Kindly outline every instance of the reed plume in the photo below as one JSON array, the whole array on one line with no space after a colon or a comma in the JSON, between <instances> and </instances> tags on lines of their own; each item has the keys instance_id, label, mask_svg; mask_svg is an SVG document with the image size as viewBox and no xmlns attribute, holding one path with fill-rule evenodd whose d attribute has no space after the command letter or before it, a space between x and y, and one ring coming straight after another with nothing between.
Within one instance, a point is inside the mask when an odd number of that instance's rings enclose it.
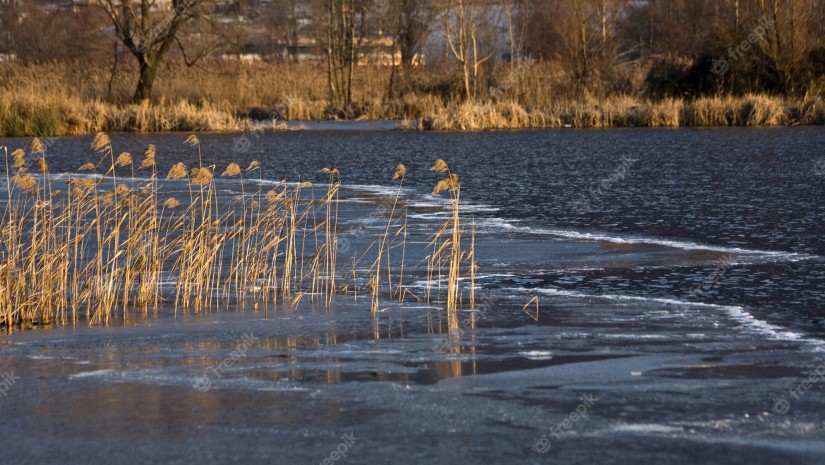
<instances>
[{"instance_id":1,"label":"reed plume","mask_svg":"<svg viewBox=\"0 0 825 465\"><path fill-rule=\"evenodd\" d=\"M172 164L165 177L174 192L166 192L159 183L156 146L149 144L139 165L127 151L116 156L110 137L99 132L89 146L102 158L96 163L83 163L78 170L96 174L83 176L69 175L66 181L52 179L45 145L37 139L28 144L29 150L0 147L6 161L7 192L0 228L0 242L5 254L0 265L0 327L7 331L87 320L88 324L108 324L120 311L124 322L135 311L145 316L168 302L177 311L203 312L251 302L254 309L273 304L298 305L303 299L322 300L329 308L336 294L358 295L356 255L352 261L353 286L340 284L338 259L341 174L334 166L321 169L328 182L317 188L307 181L291 184L283 182L264 192L261 163L253 160L246 169L232 162L222 170L201 164L201 147L197 135L186 138L185 145L198 148L199 165L191 168L180 162ZM399 163L392 176L398 183L382 232L360 258L375 253L368 279L372 297L371 314L376 315L385 297L402 302L409 293L403 286L406 255L407 219L400 201L407 169ZM470 302L474 302L474 231L468 252L462 252L459 207L460 180L441 159L432 168L445 176L437 183L435 191L451 193L451 216L433 237L428 273L441 273L442 266L447 265L447 314L454 314L461 297L458 286L461 259L468 261L471 279ZM225 197L215 184L217 172L240 189L240 194ZM174 288L165 292L161 285L165 277L174 277ZM256 187L250 190L248 175L258 176ZM28 172L27 161L35 162L37 173ZM132 177L118 176L130 168ZM393 251L400 249L400 266ZM135 170L141 171L143 178L135 178Z\"/></svg>"}]
</instances>

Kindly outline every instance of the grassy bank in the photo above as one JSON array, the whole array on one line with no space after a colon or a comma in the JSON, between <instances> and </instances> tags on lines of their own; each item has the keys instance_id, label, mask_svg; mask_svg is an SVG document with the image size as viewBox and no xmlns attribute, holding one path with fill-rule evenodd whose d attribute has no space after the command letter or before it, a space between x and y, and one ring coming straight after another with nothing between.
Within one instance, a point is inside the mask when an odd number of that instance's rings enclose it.
<instances>
[{"instance_id":1,"label":"grassy bank","mask_svg":"<svg viewBox=\"0 0 825 465\"><path fill-rule=\"evenodd\" d=\"M128 64L115 70L66 64L32 65L0 64L0 136L35 136L85 134L103 131L234 131L246 129L250 120L402 119L409 129L474 130L571 127L582 128L636 127L825 125L825 104L819 94L793 100L765 95L726 96L655 100L637 97L641 84L629 85L623 95L575 97L561 71L549 65L533 65L517 69L501 68L492 73L484 97L472 103L464 102L455 68L432 66L404 71L387 67L359 66L354 79L354 102L346 106L332 105L327 99L325 75L321 66L312 64L238 63L216 63L206 69L190 68L165 69L157 82L152 105L130 105L135 73Z\"/></svg>"},{"instance_id":2,"label":"grassy bank","mask_svg":"<svg viewBox=\"0 0 825 465\"><path fill-rule=\"evenodd\" d=\"M763 95L749 95L741 97L727 97L699 98L694 100L672 99L655 102L624 97L555 105L550 108L529 110L523 106L514 102L477 104L467 103L442 109L431 117L416 121L405 121L405 127L409 129L462 130L478 130L570 127L577 128L646 127L706 127L739 126L758 127L792 125L825 125L825 101L814 98L795 101Z\"/></svg>"},{"instance_id":3,"label":"grassy bank","mask_svg":"<svg viewBox=\"0 0 825 465\"><path fill-rule=\"evenodd\" d=\"M208 103L197 105L184 101L154 105L119 105L98 101L82 101L75 98L65 99L22 95L0 102L0 135L7 136L54 135L66 135L87 134L102 131L131 131L144 132L209 130L214 131L232 131L241 129L243 122L227 111Z\"/></svg>"}]
</instances>

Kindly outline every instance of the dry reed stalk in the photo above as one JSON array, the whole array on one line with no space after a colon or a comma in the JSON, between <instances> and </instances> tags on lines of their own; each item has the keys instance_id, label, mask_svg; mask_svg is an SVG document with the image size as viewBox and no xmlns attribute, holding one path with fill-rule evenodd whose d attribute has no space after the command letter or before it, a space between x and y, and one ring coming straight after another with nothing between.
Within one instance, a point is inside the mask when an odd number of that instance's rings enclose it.
<instances>
[{"instance_id":1,"label":"dry reed stalk","mask_svg":"<svg viewBox=\"0 0 825 465\"><path fill-rule=\"evenodd\" d=\"M434 248L445 232L451 231L451 237L443 240L434 254L435 258L439 256L449 248L446 306L447 304L448 326L451 332L458 329L458 323L457 310L460 297L459 286L460 268L462 259L461 244L460 207L460 182L458 177L455 173L451 172L447 163L439 158L429 170L447 175L436 184L432 194L437 194L444 191L449 191L451 200L451 215L432 239Z\"/></svg>"},{"instance_id":2,"label":"dry reed stalk","mask_svg":"<svg viewBox=\"0 0 825 465\"><path fill-rule=\"evenodd\" d=\"M340 187L340 174L338 169L334 168L324 168L321 172L329 175L329 181L327 187L327 191L322 201L322 205L325 210L324 228L325 240L324 245L325 259L324 264L325 284L324 293L326 297L326 305L330 306L332 297L336 291L335 279L337 256L337 245L338 239L337 235L338 213L338 194Z\"/></svg>"},{"instance_id":3,"label":"dry reed stalk","mask_svg":"<svg viewBox=\"0 0 825 465\"><path fill-rule=\"evenodd\" d=\"M398 301L402 304L407 293L403 286L404 271L406 256L407 223L407 209L405 206L404 217L404 223L398 230L395 236L402 235L401 244L402 249L398 283L397 285Z\"/></svg>"},{"instance_id":4,"label":"dry reed stalk","mask_svg":"<svg viewBox=\"0 0 825 465\"><path fill-rule=\"evenodd\" d=\"M392 287L390 270L389 251L387 244L390 229L393 223L394 216L395 212L403 185L403 181L406 174L406 167L402 164L398 164L392 180L399 180L399 184L396 192L384 232L377 240L378 247L376 257L370 270L372 274L370 284L372 300L371 307L371 312L374 318L377 314L379 309L379 293L381 278L381 267L382 259L385 249L387 253L388 280L390 292L392 292Z\"/></svg>"},{"instance_id":5,"label":"dry reed stalk","mask_svg":"<svg viewBox=\"0 0 825 465\"><path fill-rule=\"evenodd\" d=\"M539 318L539 296L535 294L523 307L523 311L537 322L538 322ZM535 316L528 312L528 308L532 305L535 305Z\"/></svg>"},{"instance_id":6,"label":"dry reed stalk","mask_svg":"<svg viewBox=\"0 0 825 465\"><path fill-rule=\"evenodd\" d=\"M313 184L304 182L291 188L285 183L264 194L260 188L249 199L239 165L231 163L222 174L232 177L240 176L241 196L220 204L212 167L202 165L200 143L196 137L187 138L187 144L198 147L199 166L191 169L178 162L167 173L170 183L184 183L190 197L185 205L175 198L161 195L153 146L148 147L140 165L126 152L115 157L110 138L101 132L91 145L102 161L80 166L91 173L90 177L70 176L65 194L54 190L42 142L33 140L30 153L3 148L9 187L0 228L0 237L6 254L0 266L0 327L10 330L38 325L77 323L85 311L85 320L91 324L110 324L113 309L120 308L125 320L133 308L146 315L151 308L156 311L164 300L160 283L166 272L176 276L173 308L198 312L228 305L233 298L242 307L250 294L255 305L279 300L296 306L307 294L322 295L328 308L335 293L348 291L349 286L337 287L337 267L339 172L333 168L322 171L330 177L323 197L315 202L313 193L303 194ZM372 314L378 313L384 263L390 298L404 299L408 291L403 288L407 230L406 215L397 214L406 169L399 164L393 179L400 180L383 234L361 256L362 260L374 244L378 250L369 281L373 289ZM468 253L461 253L461 233L458 215L459 179L443 164L448 176L436 188L452 192L454 212L436 235L428 273L440 272L448 264L448 307L453 315L458 302L458 263L463 255L470 263L472 277L474 237ZM129 169L134 179L135 170L149 170L148 180L127 180L116 171ZM390 250L402 247L397 282L391 268ZM358 294L356 272L359 260L352 258L353 296ZM32 177L25 165L31 156L40 174ZM260 171L260 164L254 161L247 170Z\"/></svg>"},{"instance_id":7,"label":"dry reed stalk","mask_svg":"<svg viewBox=\"0 0 825 465\"><path fill-rule=\"evenodd\" d=\"M470 249L468 256L470 275L470 294L469 303L471 308L475 308L475 292L476 288L475 283L475 278L478 267L477 265L475 253L475 218L473 218L472 227Z\"/></svg>"}]
</instances>

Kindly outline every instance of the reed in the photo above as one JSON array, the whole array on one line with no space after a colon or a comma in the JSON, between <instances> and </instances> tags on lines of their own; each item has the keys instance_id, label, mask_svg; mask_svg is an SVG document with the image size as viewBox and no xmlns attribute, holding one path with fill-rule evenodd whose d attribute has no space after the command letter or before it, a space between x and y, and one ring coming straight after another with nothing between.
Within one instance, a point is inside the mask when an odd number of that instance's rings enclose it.
<instances>
[{"instance_id":1,"label":"reed","mask_svg":"<svg viewBox=\"0 0 825 465\"><path fill-rule=\"evenodd\" d=\"M282 183L263 193L260 164L254 161L244 170L234 162L220 170L203 164L201 141L192 135L184 143L198 152L197 166L172 165L163 184L176 192L174 196L160 185L156 162L157 148L148 145L139 164L130 153L117 153L106 133L97 133L91 147L100 159L82 165L65 180L57 181L50 173L45 149L38 138L23 149L0 148L5 158L7 190L0 228L0 327L6 331L85 322L94 325L109 325L119 309L123 321L135 313L146 316L168 303L175 312L202 312L252 303L254 309L286 303L294 307L306 296L323 301L328 309L336 294L358 295L355 256L352 262L353 286L339 286L338 266L340 172L334 168L322 169L328 180L320 198L315 200L312 182ZM434 233L427 274L446 275L446 306L450 320L457 324L456 312L462 300L461 272L470 271L470 304L474 306L475 246L474 227L468 251L462 246L463 226L460 216L460 182L441 159L432 169L447 176L437 184L435 192L450 192L450 218ZM370 271L371 313L375 316L383 299L397 299L401 304L410 293L404 286L407 228L406 210L400 208L406 167L398 164L393 178L399 182L382 234L361 256L362 260L371 250L374 255ZM219 176L236 179L241 194L225 198L216 183ZM173 276L174 288L163 290L162 280ZM257 175L259 181L250 189L250 179Z\"/></svg>"},{"instance_id":2,"label":"reed","mask_svg":"<svg viewBox=\"0 0 825 465\"><path fill-rule=\"evenodd\" d=\"M446 174L447 177L438 182L432 193L437 194L443 191L448 191L451 198L451 217L445 224L444 231L451 230L452 236L442 242L450 249L449 262L449 268L447 282L447 311L456 311L458 302L458 279L460 272L461 242L461 233L459 209L460 201L460 182L458 176L450 171L448 166L444 161L439 159L429 170ZM432 240L437 241L440 237L440 233Z\"/></svg>"},{"instance_id":3,"label":"reed","mask_svg":"<svg viewBox=\"0 0 825 465\"><path fill-rule=\"evenodd\" d=\"M433 249L430 260L430 267L436 267L440 284L442 275L441 267L446 265L447 271L446 286L447 290L446 303L449 331L453 332L458 330L459 326L457 311L462 300L462 292L459 286L461 275L462 264L465 263L470 277L469 299L471 308L475 306L475 276L477 265L475 258L475 229L473 224L471 235L469 250L463 251L462 246L464 232L460 215L460 203L461 185L458 175L451 171L447 163L439 158L429 170L445 175L433 188L433 195L448 191L450 198L450 215L435 234L431 237L430 244ZM433 272L427 273L432 276Z\"/></svg>"},{"instance_id":4,"label":"reed","mask_svg":"<svg viewBox=\"0 0 825 465\"><path fill-rule=\"evenodd\" d=\"M433 129L440 130L469 130L473 131L495 129L516 129L539 128L547 127L547 119L541 111L528 112L520 104L512 102L500 103L486 103L480 104L469 102L455 107L446 108L433 115L430 123Z\"/></svg>"},{"instance_id":5,"label":"reed","mask_svg":"<svg viewBox=\"0 0 825 465\"><path fill-rule=\"evenodd\" d=\"M32 136L90 134L102 131L235 131L247 129L285 129L283 121L346 119L400 119L406 129L473 130L575 127L580 128L714 126L769 126L791 124L825 124L822 93L812 90L805 98L756 95L650 99L641 85L620 92L580 95L571 91L566 72L553 64L539 63L512 68L508 65L494 67L489 88L469 103L462 98L460 79L449 65L425 65L396 73L388 66L357 66L353 82L353 102L344 108L329 103L323 66L311 63L241 63L216 62L204 69L172 66L157 80L152 105L134 105L128 102L134 86L129 78L136 70L126 64L122 75L111 77L109 69L85 64L58 63L23 65L0 62L0 136Z\"/></svg>"},{"instance_id":6,"label":"reed","mask_svg":"<svg viewBox=\"0 0 825 465\"><path fill-rule=\"evenodd\" d=\"M325 217L323 222L324 230L324 244L322 249L324 256L324 281L323 294L327 296L326 305L330 306L332 297L336 291L337 253L338 236L337 232L338 228L338 194L340 187L339 170L335 168L325 168L321 171L329 176L329 180L322 204L325 213Z\"/></svg>"},{"instance_id":7,"label":"reed","mask_svg":"<svg viewBox=\"0 0 825 465\"><path fill-rule=\"evenodd\" d=\"M379 291L381 283L381 268L382 262L386 253L388 287L392 296L391 260L390 257L390 251L392 247L390 243L390 230L394 223L395 219L394 217L406 173L406 167L402 164L398 164L392 179L399 180L399 184L391 206L386 226L382 235L379 236L374 243L378 245L375 259L370 270L372 276L369 284L372 299L371 310L373 316L375 316L379 310L379 302L380 300Z\"/></svg>"}]
</instances>

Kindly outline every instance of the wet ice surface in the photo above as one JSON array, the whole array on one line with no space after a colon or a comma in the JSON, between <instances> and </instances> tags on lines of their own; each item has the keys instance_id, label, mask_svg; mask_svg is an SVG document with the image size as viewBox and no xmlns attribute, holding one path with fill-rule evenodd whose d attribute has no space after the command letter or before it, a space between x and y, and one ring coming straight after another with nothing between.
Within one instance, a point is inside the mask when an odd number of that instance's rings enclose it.
<instances>
[{"instance_id":1,"label":"wet ice surface","mask_svg":"<svg viewBox=\"0 0 825 465\"><path fill-rule=\"evenodd\" d=\"M771 338L742 326L718 309L695 307L676 315L663 305L562 297L543 301L538 323L520 311L521 301L499 301L474 330L465 329L454 339L430 332L438 325L440 310L419 305L387 310L375 324L361 305L341 297L329 312L305 307L297 318L288 311L229 313L132 321L123 327L70 329L27 333L7 339L0 349L1 364L19 378L2 400L3 421L0 430L14 447L5 450L6 463L91 463L101 456L109 463L320 463L348 432L359 438L349 451L352 462L449 463L542 463L553 458L575 463L595 460L670 463L817 463L823 451L823 395L818 383L794 399L790 393L824 358L806 344ZM582 418L563 426L584 401L592 399ZM777 403L780 398L789 401L789 410ZM544 448L543 433L552 445Z\"/></svg>"},{"instance_id":2,"label":"wet ice surface","mask_svg":"<svg viewBox=\"0 0 825 465\"><path fill-rule=\"evenodd\" d=\"M794 226L752 228L752 234L740 241L730 240L748 222L727 216L691 217L697 233L665 233L651 218L662 211L608 212L603 221L622 215L622 225L551 223L542 214L553 202L533 204L534 217L514 213L531 208L523 185L514 185L510 193L478 199L467 186L466 216L475 216L479 263L477 309L461 308L462 331L448 335L442 303L384 301L376 321L370 316L368 295L337 296L329 309L307 296L295 310L282 306L193 315L162 308L159 315L117 322L108 328L79 327L26 332L0 338L0 433L6 442L2 463L322 463L337 448L347 455L335 463L793 463L822 463L825 448L825 337L821 289L825 288L821 239L805 232L824 220L810 209L793 234L781 233ZM338 262L365 248L386 225L388 200L396 194L393 185L346 185L340 202L342 245ZM427 277L420 264L428 237L445 214L443 199L426 195L413 177L400 199L410 218L404 283L417 295L424 294ZM651 184L629 182L615 195L632 196ZM791 212L810 200L785 193ZM681 200L678 192L659 200L667 209ZM679 207L693 215L694 199L686 199ZM717 184L725 189L746 181L727 179ZM539 311L523 305L539 295ZM362 265L355 274L363 285L367 273ZM220 186L228 196L236 189L229 183ZM663 175L662 185L676 177Z\"/></svg>"},{"instance_id":3,"label":"wet ice surface","mask_svg":"<svg viewBox=\"0 0 825 465\"><path fill-rule=\"evenodd\" d=\"M446 463L541 463L554 459L575 462L635 460L660 463L817 462L825 451L822 387L818 384L792 391L825 362L822 339L758 320L742 307L691 300L634 295L614 281L611 293L589 291L583 281L608 265L615 270L675 269L710 275L723 255L735 263L766 263L815 257L787 257L761 251L722 251L586 238L566 238L514 231L508 224L477 222L480 264L478 309L461 311L462 322L475 318L476 329L464 324L458 334L448 335L441 304L384 302L377 320L370 318L368 297L337 297L330 310L308 298L296 310L284 307L174 317L171 309L162 309L158 317L131 319L108 328L72 328L22 333L2 340L0 366L19 377L0 401L4 419L0 432L13 443L26 445L6 452L11 463L89 463L102 456L112 463L260 463L320 463L342 443L344 433L355 440L343 450L353 462ZM385 215L365 215L366 210L380 211L381 196L365 188L343 191L341 232L352 250L361 250L384 225ZM442 214L437 205L424 205L409 197L409 257L421 256L427 229ZM407 279L410 290L423 295L426 276L414 260L408 260ZM539 316L522 307L533 295L540 295Z\"/></svg>"}]
</instances>

